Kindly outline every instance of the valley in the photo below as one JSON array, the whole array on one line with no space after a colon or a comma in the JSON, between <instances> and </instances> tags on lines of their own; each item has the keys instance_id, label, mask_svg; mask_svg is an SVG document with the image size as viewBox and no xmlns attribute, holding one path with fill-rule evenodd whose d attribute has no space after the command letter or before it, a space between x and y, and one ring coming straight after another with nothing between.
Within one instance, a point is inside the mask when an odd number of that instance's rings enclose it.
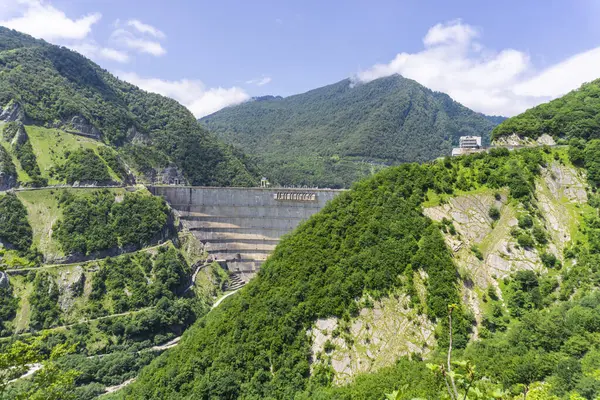
<instances>
[{"instance_id":1,"label":"valley","mask_svg":"<svg viewBox=\"0 0 600 400\"><path fill-rule=\"evenodd\" d=\"M118 78L75 51L0 26L0 399L112 400L169 399L419 400L423 399L590 400L600 397L600 138L600 79L562 96L509 119L476 113L448 96L397 74L360 82L350 78L297 95L256 97L197 119L186 107L167 97L145 91ZM483 145L455 152L451 149L467 139Z\"/></svg>"}]
</instances>

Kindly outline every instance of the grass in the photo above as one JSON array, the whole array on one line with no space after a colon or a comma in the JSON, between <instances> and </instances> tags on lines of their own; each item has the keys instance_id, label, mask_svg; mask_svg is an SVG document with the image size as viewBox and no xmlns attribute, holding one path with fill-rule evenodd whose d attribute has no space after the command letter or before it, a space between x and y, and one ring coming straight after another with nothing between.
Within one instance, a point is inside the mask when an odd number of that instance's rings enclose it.
<instances>
[{"instance_id":1,"label":"grass","mask_svg":"<svg viewBox=\"0 0 600 400\"><path fill-rule=\"evenodd\" d=\"M63 215L58 203L58 197L63 190L89 193L95 191L105 189L48 189L21 191L16 192L17 195L27 209L29 221L33 230L33 243L44 255L46 259L64 256L64 253L57 242L52 237L52 228L55 222L59 220ZM117 195L123 195L125 190L120 188L109 189Z\"/></svg>"},{"instance_id":2,"label":"grass","mask_svg":"<svg viewBox=\"0 0 600 400\"><path fill-rule=\"evenodd\" d=\"M19 298L19 305L16 316L14 320L14 332L22 332L28 329L29 325L31 309L30 307L29 298L33 291L33 283L27 281L26 277L22 276L10 276L11 284L15 292L15 296Z\"/></svg>"},{"instance_id":3,"label":"grass","mask_svg":"<svg viewBox=\"0 0 600 400\"><path fill-rule=\"evenodd\" d=\"M61 165L65 162L68 153L80 149L91 149L98 153L98 148L105 146L102 142L93 139L72 134L56 129L52 129L36 126L26 126L25 128L33 147L42 176L48 179L49 185L64 183L50 176L51 169L56 166ZM112 179L116 181L120 181L118 175L107 166Z\"/></svg>"}]
</instances>

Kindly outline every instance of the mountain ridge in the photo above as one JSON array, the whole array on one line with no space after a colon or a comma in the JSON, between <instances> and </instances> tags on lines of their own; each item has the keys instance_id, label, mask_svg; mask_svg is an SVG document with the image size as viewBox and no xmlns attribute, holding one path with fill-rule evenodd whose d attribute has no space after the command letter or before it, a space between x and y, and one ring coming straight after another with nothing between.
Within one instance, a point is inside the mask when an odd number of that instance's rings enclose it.
<instances>
[{"instance_id":1,"label":"mountain ridge","mask_svg":"<svg viewBox=\"0 0 600 400\"><path fill-rule=\"evenodd\" d=\"M413 161L424 162L450 153L452 146L458 144L458 137L465 135L482 135L485 143L489 143L489 135L497 120L468 109L442 93L433 91L412 80L396 75L365 83L354 84L350 78L316 89L283 98L271 98L260 101L252 101L229 107L200 119L205 126L226 142L249 151L271 180L281 184L339 187L349 187L351 183L374 172L372 163L390 165Z\"/></svg>"},{"instance_id":2,"label":"mountain ridge","mask_svg":"<svg viewBox=\"0 0 600 400\"><path fill-rule=\"evenodd\" d=\"M154 93L146 92L133 85L118 79L85 57L64 47L59 47L6 28L0 27L0 108L4 109L3 116L6 120L18 119L23 123L88 134L119 150L121 156L137 172L140 179L152 181L166 168L176 166L189 182L196 185L237 185L242 186L255 185L259 174L240 151L225 145L200 126L189 110L172 99Z\"/></svg>"}]
</instances>

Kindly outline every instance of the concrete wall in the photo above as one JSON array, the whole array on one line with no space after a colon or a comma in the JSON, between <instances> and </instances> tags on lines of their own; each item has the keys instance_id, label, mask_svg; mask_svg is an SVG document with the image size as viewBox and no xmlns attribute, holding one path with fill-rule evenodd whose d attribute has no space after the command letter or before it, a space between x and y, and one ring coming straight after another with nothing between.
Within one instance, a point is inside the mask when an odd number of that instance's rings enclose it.
<instances>
[{"instance_id":1,"label":"concrete wall","mask_svg":"<svg viewBox=\"0 0 600 400\"><path fill-rule=\"evenodd\" d=\"M326 203L343 191L324 189L220 188L208 187L153 186L148 189L154 194L163 197L179 214L181 221L204 245L210 257L219 261L246 281L251 278L275 247L283 235L291 231L302 222L324 207ZM282 197L289 199L277 200L277 193Z\"/></svg>"}]
</instances>

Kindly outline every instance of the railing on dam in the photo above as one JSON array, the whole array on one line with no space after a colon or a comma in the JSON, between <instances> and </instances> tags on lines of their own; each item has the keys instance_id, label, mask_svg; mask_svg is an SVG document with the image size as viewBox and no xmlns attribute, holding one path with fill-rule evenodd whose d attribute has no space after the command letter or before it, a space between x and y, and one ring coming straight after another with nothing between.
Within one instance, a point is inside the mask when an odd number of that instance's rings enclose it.
<instances>
[{"instance_id":1,"label":"railing on dam","mask_svg":"<svg viewBox=\"0 0 600 400\"><path fill-rule=\"evenodd\" d=\"M282 236L295 228L302 222L323 208L326 204L344 190L295 188L232 188L210 187L168 186L151 186L147 188L155 195L163 197L178 214L181 221L204 245L209 256L225 265L229 270L238 275L245 281L251 278L274 249Z\"/></svg>"}]
</instances>

